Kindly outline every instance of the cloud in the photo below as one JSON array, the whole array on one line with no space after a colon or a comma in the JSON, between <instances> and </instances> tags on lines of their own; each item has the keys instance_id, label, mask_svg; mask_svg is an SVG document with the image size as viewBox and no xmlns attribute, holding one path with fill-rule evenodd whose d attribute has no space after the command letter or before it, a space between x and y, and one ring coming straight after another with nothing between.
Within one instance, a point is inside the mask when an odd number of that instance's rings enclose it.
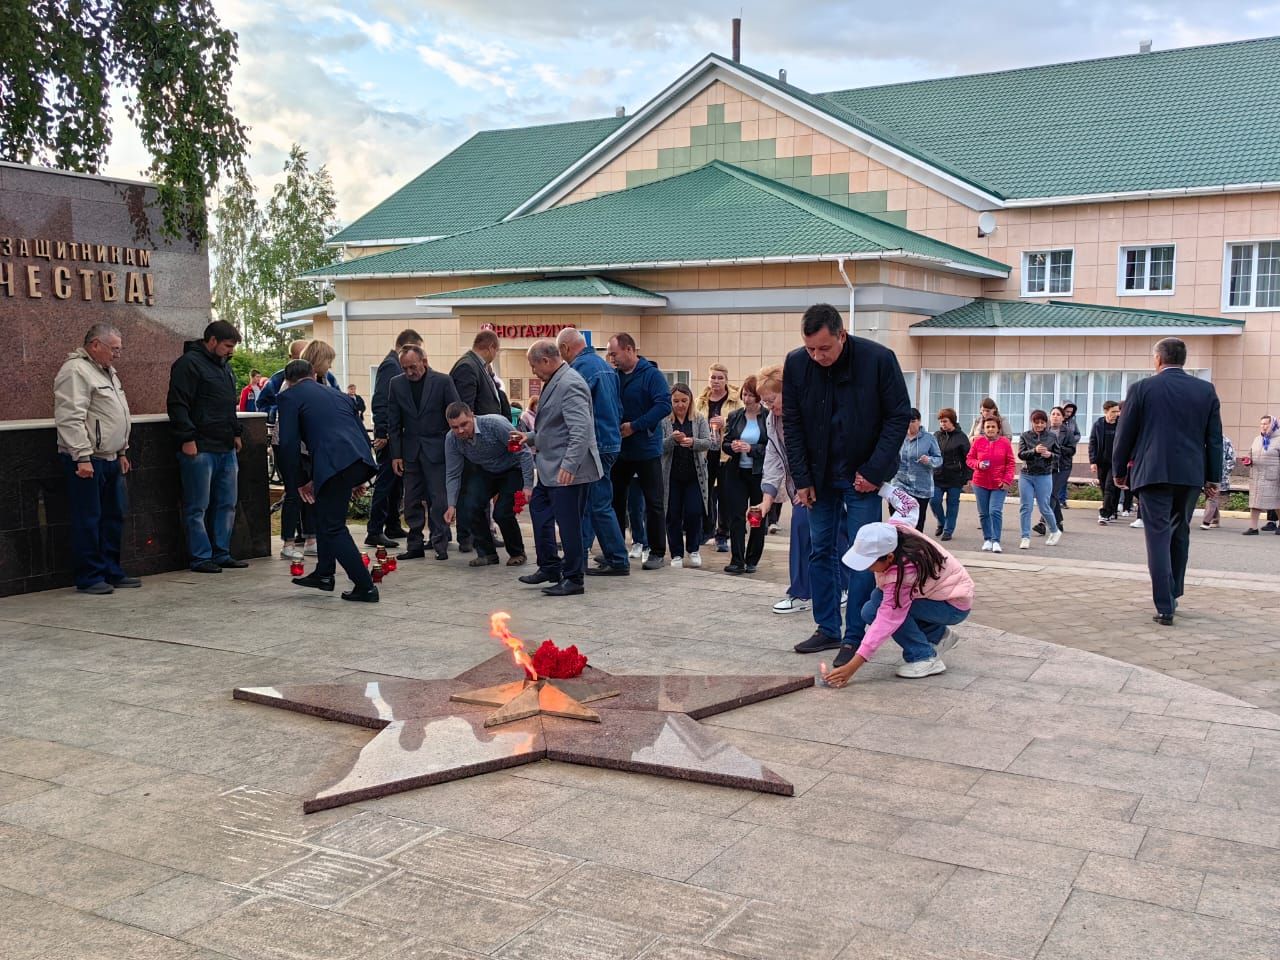
<instances>
[{"instance_id":1,"label":"cloud","mask_svg":"<svg viewBox=\"0 0 1280 960\"><path fill-rule=\"evenodd\" d=\"M499 89L511 97L515 92L515 87L508 77L499 72L482 70L462 62L440 49L421 43L415 49L422 62L431 68L445 74L453 83L460 87L480 91Z\"/></svg>"}]
</instances>

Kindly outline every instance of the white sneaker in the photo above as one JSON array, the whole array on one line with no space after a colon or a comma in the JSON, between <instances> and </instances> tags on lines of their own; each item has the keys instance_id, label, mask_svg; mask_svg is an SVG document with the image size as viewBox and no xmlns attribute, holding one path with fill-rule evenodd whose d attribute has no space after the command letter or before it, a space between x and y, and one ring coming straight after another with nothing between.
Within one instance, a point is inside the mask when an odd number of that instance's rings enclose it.
<instances>
[{"instance_id":1,"label":"white sneaker","mask_svg":"<svg viewBox=\"0 0 1280 960\"><path fill-rule=\"evenodd\" d=\"M281 559L291 560L302 560L304 557L303 551L299 549L291 543L287 543L282 548L279 554Z\"/></svg>"},{"instance_id":2,"label":"white sneaker","mask_svg":"<svg viewBox=\"0 0 1280 960\"><path fill-rule=\"evenodd\" d=\"M998 554L1003 552L1001 545L999 541L992 541L991 552Z\"/></svg>"},{"instance_id":3,"label":"white sneaker","mask_svg":"<svg viewBox=\"0 0 1280 960\"><path fill-rule=\"evenodd\" d=\"M981 550L984 552L990 552L992 549L992 541L988 540L984 540Z\"/></svg>"},{"instance_id":4,"label":"white sneaker","mask_svg":"<svg viewBox=\"0 0 1280 960\"><path fill-rule=\"evenodd\" d=\"M1028 550L1030 547L1030 538L1024 537L1020 539L1019 549L1024 550Z\"/></svg>"},{"instance_id":5,"label":"white sneaker","mask_svg":"<svg viewBox=\"0 0 1280 960\"><path fill-rule=\"evenodd\" d=\"M809 600L796 598L790 596L786 596L774 604L772 608L773 613L783 615L808 611L811 605Z\"/></svg>"},{"instance_id":6,"label":"white sneaker","mask_svg":"<svg viewBox=\"0 0 1280 960\"><path fill-rule=\"evenodd\" d=\"M646 561L650 558L652 550L647 546L643 546L641 556L642 562Z\"/></svg>"},{"instance_id":7,"label":"white sneaker","mask_svg":"<svg viewBox=\"0 0 1280 960\"><path fill-rule=\"evenodd\" d=\"M1135 520L1130 524L1130 528L1143 529L1144 525L1142 520L1143 519L1139 518Z\"/></svg>"},{"instance_id":8,"label":"white sneaker","mask_svg":"<svg viewBox=\"0 0 1280 960\"><path fill-rule=\"evenodd\" d=\"M676 570L684 567L683 558L679 556L671 557L670 566Z\"/></svg>"},{"instance_id":9,"label":"white sneaker","mask_svg":"<svg viewBox=\"0 0 1280 960\"><path fill-rule=\"evenodd\" d=\"M307 540L303 551L306 556L318 556L318 549L316 541L312 538Z\"/></svg>"},{"instance_id":10,"label":"white sneaker","mask_svg":"<svg viewBox=\"0 0 1280 960\"><path fill-rule=\"evenodd\" d=\"M1129 510L1122 510L1119 515L1120 517L1125 518L1129 518L1133 513Z\"/></svg>"},{"instance_id":11,"label":"white sneaker","mask_svg":"<svg viewBox=\"0 0 1280 960\"><path fill-rule=\"evenodd\" d=\"M633 543L629 551L629 557L632 559L643 559L645 548L642 544Z\"/></svg>"},{"instance_id":12,"label":"white sneaker","mask_svg":"<svg viewBox=\"0 0 1280 960\"><path fill-rule=\"evenodd\" d=\"M699 551L693 551L688 556L689 566L693 568L701 568L702 564L702 559Z\"/></svg>"},{"instance_id":13,"label":"white sneaker","mask_svg":"<svg viewBox=\"0 0 1280 960\"><path fill-rule=\"evenodd\" d=\"M768 535L776 535L778 532L778 524L770 524L767 529Z\"/></svg>"},{"instance_id":14,"label":"white sneaker","mask_svg":"<svg viewBox=\"0 0 1280 960\"><path fill-rule=\"evenodd\" d=\"M939 641L935 646L936 656L940 656L954 647L960 638L958 634L949 627L946 627L942 636Z\"/></svg>"},{"instance_id":15,"label":"white sneaker","mask_svg":"<svg viewBox=\"0 0 1280 960\"><path fill-rule=\"evenodd\" d=\"M1049 534L1046 538L1046 546L1055 546L1061 539L1063 533L1059 530Z\"/></svg>"},{"instance_id":16,"label":"white sneaker","mask_svg":"<svg viewBox=\"0 0 1280 960\"><path fill-rule=\"evenodd\" d=\"M899 677L913 679L922 678L945 672L946 668L945 664L935 656L927 659L910 663L904 663L896 669L896 674Z\"/></svg>"}]
</instances>

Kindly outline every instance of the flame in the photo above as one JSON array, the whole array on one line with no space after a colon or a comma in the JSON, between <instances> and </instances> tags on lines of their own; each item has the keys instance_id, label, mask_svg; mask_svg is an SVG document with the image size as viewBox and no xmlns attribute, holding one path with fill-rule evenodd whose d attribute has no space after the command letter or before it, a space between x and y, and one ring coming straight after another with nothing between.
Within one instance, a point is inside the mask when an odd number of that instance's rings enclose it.
<instances>
[{"instance_id":1,"label":"flame","mask_svg":"<svg viewBox=\"0 0 1280 960\"><path fill-rule=\"evenodd\" d=\"M515 662L523 667L530 680L535 681L539 679L531 658L527 652L521 639L512 634L508 627L511 614L504 612L493 612L490 619L490 632L493 637L500 640L511 649Z\"/></svg>"}]
</instances>

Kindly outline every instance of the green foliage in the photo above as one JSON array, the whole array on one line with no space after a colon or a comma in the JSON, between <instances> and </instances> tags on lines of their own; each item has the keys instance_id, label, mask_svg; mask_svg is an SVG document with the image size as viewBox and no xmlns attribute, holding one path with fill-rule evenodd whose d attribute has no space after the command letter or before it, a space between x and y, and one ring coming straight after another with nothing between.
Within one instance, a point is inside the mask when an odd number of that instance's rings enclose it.
<instances>
[{"instance_id":1,"label":"green foliage","mask_svg":"<svg viewBox=\"0 0 1280 960\"><path fill-rule=\"evenodd\" d=\"M284 368L288 361L287 350L272 348L258 351L245 347L241 344L229 361L235 376L238 387L242 388L248 383L250 371L256 369L265 376L270 376L277 371Z\"/></svg>"},{"instance_id":2,"label":"green foliage","mask_svg":"<svg viewBox=\"0 0 1280 960\"><path fill-rule=\"evenodd\" d=\"M224 174L241 171L247 143L247 129L233 116L228 97L238 47L235 34L221 27L211 0L29 0L25 3L4 2L0 18L0 159L24 163L40 162L75 171L97 172L104 162L111 139L110 93L113 87L123 90L123 104L153 160L145 175L157 182L165 235L203 242L206 229L206 198Z\"/></svg>"}]
</instances>

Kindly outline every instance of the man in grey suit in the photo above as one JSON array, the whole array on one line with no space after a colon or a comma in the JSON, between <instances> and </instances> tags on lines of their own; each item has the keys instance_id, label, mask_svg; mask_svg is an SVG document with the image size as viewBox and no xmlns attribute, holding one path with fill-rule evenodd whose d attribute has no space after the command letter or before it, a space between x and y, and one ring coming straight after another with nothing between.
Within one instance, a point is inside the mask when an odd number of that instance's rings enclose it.
<instances>
[{"instance_id":1,"label":"man in grey suit","mask_svg":"<svg viewBox=\"0 0 1280 960\"><path fill-rule=\"evenodd\" d=\"M1178 599L1183 593L1185 572L1189 556L1190 522L1201 490L1210 498L1217 496L1217 482L1222 474L1223 441L1219 399L1212 384L1187 374L1183 368L1188 351L1183 340L1166 337L1155 345L1153 358L1156 375L1139 381L1129 389L1113 443L1112 460L1116 486L1138 493L1156 613L1152 620L1163 626L1172 626Z\"/></svg>"},{"instance_id":2,"label":"man in grey suit","mask_svg":"<svg viewBox=\"0 0 1280 960\"><path fill-rule=\"evenodd\" d=\"M540 394L536 431L526 434L513 430L511 437L534 448L538 478L531 504L538 568L534 573L518 578L529 585L550 583L542 592L550 597L584 594L585 553L581 525L591 484L601 477L602 471L596 440L590 390L582 376L564 362L553 340L538 340L527 352L531 370L544 384ZM556 527L563 547L563 561L557 549Z\"/></svg>"},{"instance_id":3,"label":"man in grey suit","mask_svg":"<svg viewBox=\"0 0 1280 960\"><path fill-rule=\"evenodd\" d=\"M405 519L409 526L407 550L397 556L398 561L425 557L423 527L429 521L430 540L438 560L448 559L449 526L443 521L447 505L444 439L450 430L444 410L459 398L450 376L429 369L424 349L419 344L406 344L398 354L403 374L391 380L388 395L388 440L394 474L404 477Z\"/></svg>"}]
</instances>

